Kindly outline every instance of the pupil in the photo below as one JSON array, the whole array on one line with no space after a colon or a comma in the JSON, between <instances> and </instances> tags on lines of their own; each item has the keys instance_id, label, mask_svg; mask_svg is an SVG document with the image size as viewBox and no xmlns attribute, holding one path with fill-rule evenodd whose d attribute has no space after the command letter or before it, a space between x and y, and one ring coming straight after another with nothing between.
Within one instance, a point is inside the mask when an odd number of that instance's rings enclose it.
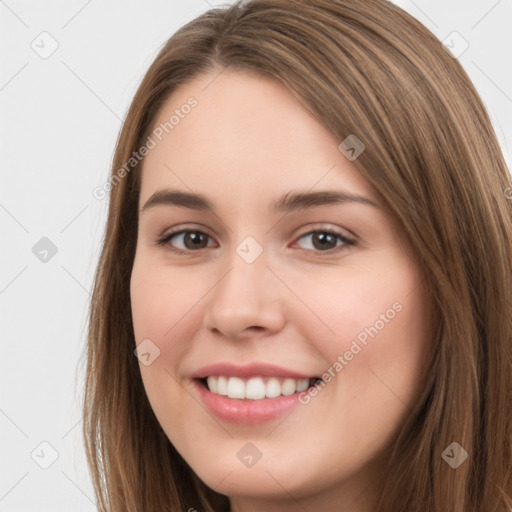
<instances>
[{"instance_id":1,"label":"pupil","mask_svg":"<svg viewBox=\"0 0 512 512\"><path fill-rule=\"evenodd\" d=\"M328 240L326 245L326 240L330 238L332 243L333 240L335 246L336 242L334 239L333 235L329 233L318 233L314 235L314 241L319 241L320 243L319 244L320 248L324 248L329 245L329 241Z\"/></svg>"},{"instance_id":2,"label":"pupil","mask_svg":"<svg viewBox=\"0 0 512 512\"><path fill-rule=\"evenodd\" d=\"M200 245L201 241L202 233L196 232L192 232L185 235L185 244L189 249L192 248L192 249L197 248L199 244ZM191 244L187 244L187 240L192 242Z\"/></svg>"}]
</instances>

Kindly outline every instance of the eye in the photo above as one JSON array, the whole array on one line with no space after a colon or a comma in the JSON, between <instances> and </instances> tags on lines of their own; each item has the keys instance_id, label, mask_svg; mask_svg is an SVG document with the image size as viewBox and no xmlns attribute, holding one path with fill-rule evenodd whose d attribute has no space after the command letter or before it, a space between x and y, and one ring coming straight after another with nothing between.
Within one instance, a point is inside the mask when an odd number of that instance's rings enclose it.
<instances>
[{"instance_id":1,"label":"eye","mask_svg":"<svg viewBox=\"0 0 512 512\"><path fill-rule=\"evenodd\" d=\"M157 246L162 246L171 251L180 254L186 254L198 250L204 249L206 246L204 242L211 237L205 233L198 230L181 230L169 233L164 236L157 241ZM181 240L182 245L184 245L184 249L174 247L170 240L175 238Z\"/></svg>"},{"instance_id":2,"label":"eye","mask_svg":"<svg viewBox=\"0 0 512 512\"><path fill-rule=\"evenodd\" d=\"M339 247L343 248L347 246L355 245L355 241L346 237L341 233L333 230L317 229L319 230L314 230L300 236L298 240L310 238L311 243L313 251L318 252L329 252ZM339 241L341 244L337 245Z\"/></svg>"},{"instance_id":3,"label":"eye","mask_svg":"<svg viewBox=\"0 0 512 512\"><path fill-rule=\"evenodd\" d=\"M167 234L156 241L157 245L162 247L177 254L188 254L208 247L208 239L212 238L205 233L199 230L185 230L181 229ZM341 233L336 231L324 229L317 229L301 235L298 240L310 238L313 252L320 253L330 252L339 247L343 248L347 246L355 245L355 241L348 238ZM176 247L175 243L170 243L174 239L180 240L181 247ZM305 250L309 250L306 246Z\"/></svg>"}]
</instances>

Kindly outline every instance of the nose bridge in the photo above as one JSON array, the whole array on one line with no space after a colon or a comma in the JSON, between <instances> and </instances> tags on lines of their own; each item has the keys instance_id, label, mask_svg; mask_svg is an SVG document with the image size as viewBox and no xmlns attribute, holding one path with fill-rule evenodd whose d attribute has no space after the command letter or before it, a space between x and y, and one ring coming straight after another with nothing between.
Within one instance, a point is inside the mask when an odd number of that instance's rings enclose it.
<instances>
[{"instance_id":1,"label":"nose bridge","mask_svg":"<svg viewBox=\"0 0 512 512\"><path fill-rule=\"evenodd\" d=\"M281 313L278 303L276 284L271 282L272 274L267 267L268 259L265 250L253 237L247 237L237 245L229 256L225 258L220 278L209 296L207 311L205 317L206 324L231 337L238 337L246 328L253 327L266 328L272 330L277 328L282 321Z\"/></svg>"}]
</instances>

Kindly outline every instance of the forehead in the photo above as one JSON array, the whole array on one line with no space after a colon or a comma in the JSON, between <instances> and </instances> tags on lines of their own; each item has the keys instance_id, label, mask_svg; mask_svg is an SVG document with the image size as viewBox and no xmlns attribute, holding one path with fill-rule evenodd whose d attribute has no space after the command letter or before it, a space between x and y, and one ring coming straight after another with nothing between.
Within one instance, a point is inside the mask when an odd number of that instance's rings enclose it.
<instances>
[{"instance_id":1,"label":"forehead","mask_svg":"<svg viewBox=\"0 0 512 512\"><path fill-rule=\"evenodd\" d=\"M276 192L294 188L301 189L342 187L348 192L372 195L370 186L353 165L338 149L339 141L315 118L286 87L276 81L250 73L228 70L217 70L197 77L175 90L162 106L154 122L152 136L156 144L143 161L141 201L159 187L174 185L223 196L227 200L231 194L262 198L275 196Z\"/></svg>"}]
</instances>

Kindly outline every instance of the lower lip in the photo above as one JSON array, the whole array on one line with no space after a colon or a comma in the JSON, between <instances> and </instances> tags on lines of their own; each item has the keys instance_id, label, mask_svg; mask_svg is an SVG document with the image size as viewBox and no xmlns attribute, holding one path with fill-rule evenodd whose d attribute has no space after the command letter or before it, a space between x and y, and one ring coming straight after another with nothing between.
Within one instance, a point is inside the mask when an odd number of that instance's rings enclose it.
<instances>
[{"instance_id":1,"label":"lower lip","mask_svg":"<svg viewBox=\"0 0 512 512\"><path fill-rule=\"evenodd\" d=\"M263 423L280 417L295 407L300 403L298 399L299 392L288 396L280 396L276 398L267 398L259 400L241 399L231 399L225 396L214 394L204 387L200 380L194 379L193 382L199 393L201 399L205 406L218 418L224 421L234 423L246 425L254 425Z\"/></svg>"}]
</instances>

